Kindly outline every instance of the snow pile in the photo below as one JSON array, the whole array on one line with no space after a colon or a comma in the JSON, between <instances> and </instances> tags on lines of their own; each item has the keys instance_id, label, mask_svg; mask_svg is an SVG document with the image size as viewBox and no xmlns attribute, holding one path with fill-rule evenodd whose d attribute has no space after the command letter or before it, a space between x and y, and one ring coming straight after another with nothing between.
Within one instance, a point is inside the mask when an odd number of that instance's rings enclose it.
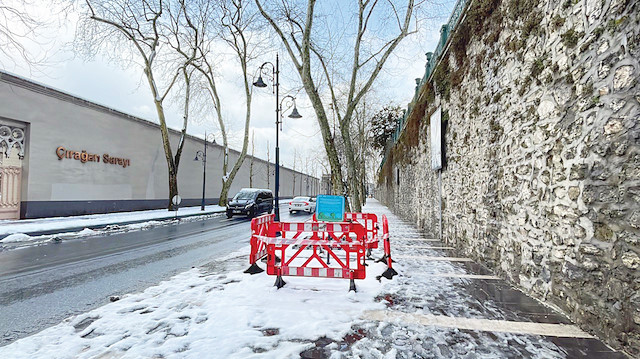
<instances>
[{"instance_id":1,"label":"snow pile","mask_svg":"<svg viewBox=\"0 0 640 359\"><path fill-rule=\"evenodd\" d=\"M79 237L95 235L95 234L99 232L90 229L88 228L84 228L83 230L76 233L74 234Z\"/></svg>"},{"instance_id":2,"label":"snow pile","mask_svg":"<svg viewBox=\"0 0 640 359\"><path fill-rule=\"evenodd\" d=\"M2 239L0 239L0 242L5 243L13 243L30 241L33 238L28 235L23 233L14 233Z\"/></svg>"},{"instance_id":3,"label":"snow pile","mask_svg":"<svg viewBox=\"0 0 640 359\"><path fill-rule=\"evenodd\" d=\"M128 230L136 230L140 229L141 230L150 228L154 226L160 225L164 222L156 221L149 221L145 222L127 225L124 227Z\"/></svg>"}]
</instances>

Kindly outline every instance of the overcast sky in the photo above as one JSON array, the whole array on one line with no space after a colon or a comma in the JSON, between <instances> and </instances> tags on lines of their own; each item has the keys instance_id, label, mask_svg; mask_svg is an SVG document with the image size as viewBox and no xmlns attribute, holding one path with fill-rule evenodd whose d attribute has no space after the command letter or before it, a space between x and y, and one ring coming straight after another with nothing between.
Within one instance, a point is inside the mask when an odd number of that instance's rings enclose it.
<instances>
[{"instance_id":1,"label":"overcast sky","mask_svg":"<svg viewBox=\"0 0 640 359\"><path fill-rule=\"evenodd\" d=\"M27 67L22 61L8 60L0 55L0 65L2 69L85 99L155 122L157 118L151 94L140 68L125 66L107 61L105 57L98 56L91 62L73 53L69 44L73 41L78 18L78 14L70 14L60 23L56 23L39 34L43 39L39 42L46 45L48 59L45 67ZM403 42L389 61L374 87L379 96L404 106L411 100L415 88L415 79L424 75L425 53L434 50L439 36L440 25L446 21L453 1L444 0L445 5L438 7L440 17ZM287 54L280 53L281 71L281 96L292 94L298 98L297 105L303 118L294 120L286 117L290 112L285 113L283 130L280 136L281 164L292 168L294 160L294 148L303 160L324 152L320 131L313 109L300 86L300 79L290 66L290 60ZM269 157L274 161L275 133L275 96L269 88L254 88L252 108L251 132L255 134L255 156L267 159L267 143L271 147ZM226 75L219 83L223 106L223 114L230 119L230 140L232 148L241 149L244 119L244 91L241 86L240 78L239 66L231 63L222 71ZM212 116L193 118L189 125L187 133L202 137L205 131L216 135L217 141L221 143L221 136ZM170 103L166 111L169 127L180 128L182 115L180 107ZM274 48L260 57L254 67L265 61L275 62L275 55L278 50ZM39 13L47 14L49 1L35 0ZM42 45L29 43L27 47L36 48ZM319 165L316 174L320 175Z\"/></svg>"}]
</instances>

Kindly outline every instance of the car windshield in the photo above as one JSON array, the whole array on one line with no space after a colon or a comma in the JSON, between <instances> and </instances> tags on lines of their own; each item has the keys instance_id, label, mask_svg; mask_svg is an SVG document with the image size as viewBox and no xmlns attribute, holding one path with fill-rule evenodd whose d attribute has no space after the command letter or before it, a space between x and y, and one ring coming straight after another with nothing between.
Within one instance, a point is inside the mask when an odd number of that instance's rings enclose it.
<instances>
[{"instance_id":1,"label":"car windshield","mask_svg":"<svg viewBox=\"0 0 640 359\"><path fill-rule=\"evenodd\" d=\"M252 191L241 191L236 194L233 199L236 200L240 200L253 199L255 196L256 192Z\"/></svg>"},{"instance_id":2,"label":"car windshield","mask_svg":"<svg viewBox=\"0 0 640 359\"><path fill-rule=\"evenodd\" d=\"M293 200L293 202L308 202L310 198L311 197L295 197Z\"/></svg>"}]
</instances>

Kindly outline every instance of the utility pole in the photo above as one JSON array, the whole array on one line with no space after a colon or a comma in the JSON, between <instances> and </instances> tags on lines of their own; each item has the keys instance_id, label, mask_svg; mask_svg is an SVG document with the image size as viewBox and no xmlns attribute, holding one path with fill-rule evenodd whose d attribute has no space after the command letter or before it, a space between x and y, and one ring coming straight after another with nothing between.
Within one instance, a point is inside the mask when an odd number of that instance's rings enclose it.
<instances>
[{"instance_id":1,"label":"utility pole","mask_svg":"<svg viewBox=\"0 0 640 359\"><path fill-rule=\"evenodd\" d=\"M255 133L256 132L252 131L252 148L250 164L249 186L251 188L253 188L253 169L254 161L255 155L254 157L255 145Z\"/></svg>"},{"instance_id":2,"label":"utility pole","mask_svg":"<svg viewBox=\"0 0 640 359\"><path fill-rule=\"evenodd\" d=\"M295 198L295 193L296 175L296 149L294 149L294 153L293 170L293 192L292 194Z\"/></svg>"},{"instance_id":3,"label":"utility pole","mask_svg":"<svg viewBox=\"0 0 640 359\"><path fill-rule=\"evenodd\" d=\"M270 161L269 142L268 140L267 142L267 188L270 189L270 165L271 165Z\"/></svg>"}]
</instances>

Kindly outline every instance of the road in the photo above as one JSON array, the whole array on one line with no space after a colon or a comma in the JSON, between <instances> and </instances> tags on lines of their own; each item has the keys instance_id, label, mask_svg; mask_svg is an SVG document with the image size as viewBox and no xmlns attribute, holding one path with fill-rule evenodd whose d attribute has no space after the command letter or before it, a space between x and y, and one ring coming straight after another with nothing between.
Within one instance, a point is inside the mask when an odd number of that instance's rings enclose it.
<instances>
[{"instance_id":1,"label":"road","mask_svg":"<svg viewBox=\"0 0 640 359\"><path fill-rule=\"evenodd\" d=\"M242 217L226 218L222 216L205 220L185 222L155 227L147 230L94 236L78 239L53 242L0 252L0 346L6 345L18 339L40 331L61 321L70 316L80 314L108 303L110 296L140 291L185 270L203 265L248 245L249 241L250 221ZM286 209L281 207L281 220L303 221L309 219L310 215L293 215L292 219Z\"/></svg>"}]
</instances>

